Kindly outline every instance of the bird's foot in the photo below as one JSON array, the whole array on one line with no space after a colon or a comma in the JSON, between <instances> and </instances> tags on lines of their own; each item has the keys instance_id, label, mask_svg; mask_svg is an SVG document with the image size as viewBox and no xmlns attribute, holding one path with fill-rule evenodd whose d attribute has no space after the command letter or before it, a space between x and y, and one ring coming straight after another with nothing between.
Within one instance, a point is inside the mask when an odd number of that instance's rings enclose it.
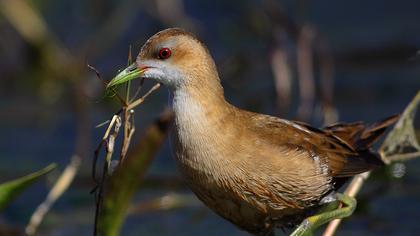
<instances>
[{"instance_id":1,"label":"bird's foot","mask_svg":"<svg viewBox=\"0 0 420 236\"><path fill-rule=\"evenodd\" d=\"M306 218L290 236L311 236L316 229L322 225L334 219L343 218L350 216L353 212L356 207L357 203L355 199L340 193L337 193L336 196L337 201L343 204L344 206L332 209L328 206L320 211L319 214ZM330 204L337 206L336 201Z\"/></svg>"}]
</instances>

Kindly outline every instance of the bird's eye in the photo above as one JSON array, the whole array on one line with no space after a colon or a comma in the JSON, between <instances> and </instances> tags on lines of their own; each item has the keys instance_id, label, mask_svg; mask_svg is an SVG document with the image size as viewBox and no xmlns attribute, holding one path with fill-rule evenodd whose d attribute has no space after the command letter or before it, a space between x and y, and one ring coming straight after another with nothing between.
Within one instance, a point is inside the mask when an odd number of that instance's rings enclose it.
<instances>
[{"instance_id":1,"label":"bird's eye","mask_svg":"<svg viewBox=\"0 0 420 236\"><path fill-rule=\"evenodd\" d=\"M170 57L171 55L171 50L168 48L162 48L161 50L160 48L159 54L160 55L158 55L160 59L166 59Z\"/></svg>"}]
</instances>

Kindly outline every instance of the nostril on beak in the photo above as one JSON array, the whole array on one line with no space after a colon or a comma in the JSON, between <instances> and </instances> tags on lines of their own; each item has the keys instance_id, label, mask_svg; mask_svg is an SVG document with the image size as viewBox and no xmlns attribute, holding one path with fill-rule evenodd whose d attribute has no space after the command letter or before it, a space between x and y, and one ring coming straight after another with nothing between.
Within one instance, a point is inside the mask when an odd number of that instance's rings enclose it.
<instances>
[{"instance_id":1,"label":"nostril on beak","mask_svg":"<svg viewBox=\"0 0 420 236\"><path fill-rule=\"evenodd\" d=\"M126 68L127 72L129 72L129 73L134 71L138 68L137 67L136 63L131 64L129 67Z\"/></svg>"},{"instance_id":2,"label":"nostril on beak","mask_svg":"<svg viewBox=\"0 0 420 236\"><path fill-rule=\"evenodd\" d=\"M143 72L143 70L139 70L136 63L134 63L132 64L122 71L109 82L107 86L108 88L116 85L121 84L133 79L140 77Z\"/></svg>"}]
</instances>

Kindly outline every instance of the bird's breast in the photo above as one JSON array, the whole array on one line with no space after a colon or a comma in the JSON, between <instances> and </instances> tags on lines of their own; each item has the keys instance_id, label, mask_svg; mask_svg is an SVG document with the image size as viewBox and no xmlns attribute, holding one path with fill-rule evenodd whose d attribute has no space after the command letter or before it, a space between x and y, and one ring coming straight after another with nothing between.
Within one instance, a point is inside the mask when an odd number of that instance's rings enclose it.
<instances>
[{"instance_id":1,"label":"bird's breast","mask_svg":"<svg viewBox=\"0 0 420 236\"><path fill-rule=\"evenodd\" d=\"M242 225L244 221L251 226L259 214L257 208L246 202L241 194L241 185L243 188L245 180L243 170L241 163L237 155L233 155L235 148L231 141L235 139L236 132L231 122L226 121L223 113L216 111L209 106L204 106L193 100L178 95L174 101L176 133L176 145L177 153L176 158L179 168L193 192L208 206L223 217L238 225Z\"/></svg>"},{"instance_id":2,"label":"bird's breast","mask_svg":"<svg viewBox=\"0 0 420 236\"><path fill-rule=\"evenodd\" d=\"M317 175L315 165L308 158L306 152L292 149L283 144L275 145L265 139L261 138L250 129L251 125L247 123L247 113L243 114L236 110L231 110L232 120L228 115L218 108L212 108L212 104L205 105L187 96L180 94L175 96L174 103L176 133L177 161L179 168L193 191L204 203L223 217L237 225L250 231L258 230L265 225L266 217L280 217L296 213L301 211L328 190L328 179ZM302 172L302 165L307 165L308 169ZM308 178L301 177L298 173L301 173Z\"/></svg>"}]
</instances>

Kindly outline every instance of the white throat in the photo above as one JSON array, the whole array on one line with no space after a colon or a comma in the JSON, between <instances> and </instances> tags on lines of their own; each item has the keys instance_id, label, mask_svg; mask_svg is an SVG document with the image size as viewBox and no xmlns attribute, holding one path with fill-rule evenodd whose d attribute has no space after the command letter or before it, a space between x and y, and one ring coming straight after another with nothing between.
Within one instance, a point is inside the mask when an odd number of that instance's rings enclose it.
<instances>
[{"instance_id":1,"label":"white throat","mask_svg":"<svg viewBox=\"0 0 420 236\"><path fill-rule=\"evenodd\" d=\"M197 135L203 132L207 127L207 119L205 115L205 110L201 104L184 89L179 89L174 92L173 104L173 108L175 113L175 120L179 137L181 139L183 139L179 141L185 141L190 140L192 135Z\"/></svg>"},{"instance_id":2,"label":"white throat","mask_svg":"<svg viewBox=\"0 0 420 236\"><path fill-rule=\"evenodd\" d=\"M219 114L209 115L212 113L206 105L199 101L187 91L182 89L174 91L173 108L175 112L175 122L178 141L177 152L177 158L181 165L186 165L194 169L210 170L222 164L224 158L217 147L223 146L224 141L224 137L219 135L224 131L220 131L220 123ZM203 168L204 165L211 165L206 168Z\"/></svg>"}]
</instances>

